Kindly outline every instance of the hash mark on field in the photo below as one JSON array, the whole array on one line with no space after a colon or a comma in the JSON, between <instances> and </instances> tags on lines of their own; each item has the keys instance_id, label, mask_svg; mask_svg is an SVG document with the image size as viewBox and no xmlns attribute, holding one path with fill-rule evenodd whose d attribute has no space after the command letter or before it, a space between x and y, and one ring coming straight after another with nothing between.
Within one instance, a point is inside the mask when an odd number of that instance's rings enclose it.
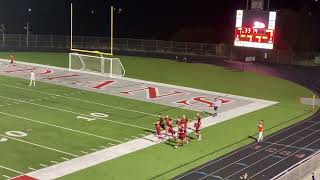
<instances>
[{"instance_id":1,"label":"hash mark on field","mask_svg":"<svg viewBox=\"0 0 320 180\"><path fill-rule=\"evenodd\" d=\"M8 179L10 179L10 176L5 175L1 175L4 177Z\"/></svg>"},{"instance_id":2,"label":"hash mark on field","mask_svg":"<svg viewBox=\"0 0 320 180\"><path fill-rule=\"evenodd\" d=\"M107 148L104 146L99 146L102 148Z\"/></svg>"},{"instance_id":3,"label":"hash mark on field","mask_svg":"<svg viewBox=\"0 0 320 180\"><path fill-rule=\"evenodd\" d=\"M140 136L144 137L146 135L144 134L137 134Z\"/></svg>"},{"instance_id":4,"label":"hash mark on field","mask_svg":"<svg viewBox=\"0 0 320 180\"><path fill-rule=\"evenodd\" d=\"M88 154L88 152L84 151L80 151L84 154Z\"/></svg>"},{"instance_id":5,"label":"hash mark on field","mask_svg":"<svg viewBox=\"0 0 320 180\"><path fill-rule=\"evenodd\" d=\"M37 169L30 167L27 168L33 171L37 170Z\"/></svg>"},{"instance_id":6,"label":"hash mark on field","mask_svg":"<svg viewBox=\"0 0 320 180\"><path fill-rule=\"evenodd\" d=\"M56 164L60 163L56 161L51 161L52 163Z\"/></svg>"},{"instance_id":7,"label":"hash mark on field","mask_svg":"<svg viewBox=\"0 0 320 180\"><path fill-rule=\"evenodd\" d=\"M95 151L99 151L97 149L91 148L91 150Z\"/></svg>"},{"instance_id":8,"label":"hash mark on field","mask_svg":"<svg viewBox=\"0 0 320 180\"><path fill-rule=\"evenodd\" d=\"M111 143L107 143L112 146L117 145L112 143Z\"/></svg>"},{"instance_id":9,"label":"hash mark on field","mask_svg":"<svg viewBox=\"0 0 320 180\"><path fill-rule=\"evenodd\" d=\"M68 160L69 160L69 159L65 157L61 157L61 159Z\"/></svg>"},{"instance_id":10,"label":"hash mark on field","mask_svg":"<svg viewBox=\"0 0 320 180\"><path fill-rule=\"evenodd\" d=\"M40 166L45 167L46 167L48 166L44 164L40 164Z\"/></svg>"},{"instance_id":11,"label":"hash mark on field","mask_svg":"<svg viewBox=\"0 0 320 180\"><path fill-rule=\"evenodd\" d=\"M136 139L138 139L140 137L134 136L130 136Z\"/></svg>"},{"instance_id":12,"label":"hash mark on field","mask_svg":"<svg viewBox=\"0 0 320 180\"><path fill-rule=\"evenodd\" d=\"M125 140L129 141L133 140L129 138L124 138Z\"/></svg>"}]
</instances>

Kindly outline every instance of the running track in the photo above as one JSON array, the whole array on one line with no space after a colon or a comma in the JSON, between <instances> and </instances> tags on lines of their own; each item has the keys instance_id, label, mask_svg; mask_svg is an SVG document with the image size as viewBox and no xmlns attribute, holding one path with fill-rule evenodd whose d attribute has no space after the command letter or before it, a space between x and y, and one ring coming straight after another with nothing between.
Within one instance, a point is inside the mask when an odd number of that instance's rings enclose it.
<instances>
[{"instance_id":1,"label":"running track","mask_svg":"<svg viewBox=\"0 0 320 180\"><path fill-rule=\"evenodd\" d=\"M178 176L173 179L190 180L200 179L207 180L214 180L223 179L238 180L243 173L248 173L250 179L263 180L267 180L271 179L297 163L313 154L320 149L320 111L319 111L311 117L297 124L291 126L283 130L265 138L263 142L250 144L240 149L230 153L218 159L213 160L179 176ZM289 66L283 66L256 64L245 64L230 62L225 62L222 64L218 64L234 69L246 71L251 71L259 73L266 74L282 78L298 83L312 90L319 95L320 93L320 68L312 68Z\"/></svg>"}]
</instances>

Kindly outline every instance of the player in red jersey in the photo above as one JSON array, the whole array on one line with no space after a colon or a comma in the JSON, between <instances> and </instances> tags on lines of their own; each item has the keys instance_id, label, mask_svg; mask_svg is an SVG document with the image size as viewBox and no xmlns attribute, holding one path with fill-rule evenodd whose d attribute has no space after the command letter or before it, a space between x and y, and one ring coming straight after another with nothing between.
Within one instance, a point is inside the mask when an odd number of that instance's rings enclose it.
<instances>
[{"instance_id":1,"label":"player in red jersey","mask_svg":"<svg viewBox=\"0 0 320 180\"><path fill-rule=\"evenodd\" d=\"M181 146L183 146L186 141L186 132L185 132L183 127L181 127L178 129L178 133L177 131L178 135L177 143L175 147L176 148L178 148L180 145L180 140L181 142Z\"/></svg>"},{"instance_id":2,"label":"player in red jersey","mask_svg":"<svg viewBox=\"0 0 320 180\"><path fill-rule=\"evenodd\" d=\"M13 66L14 60L15 59L12 53L11 53L9 57L10 60L9 67Z\"/></svg>"},{"instance_id":3,"label":"player in red jersey","mask_svg":"<svg viewBox=\"0 0 320 180\"><path fill-rule=\"evenodd\" d=\"M161 134L161 127L159 119L158 121L157 119L156 123L154 123L156 131L156 134L155 134L159 139L161 142L162 143L163 142L163 138Z\"/></svg>"},{"instance_id":4,"label":"player in red jersey","mask_svg":"<svg viewBox=\"0 0 320 180\"><path fill-rule=\"evenodd\" d=\"M201 129L200 131L201 125L201 120L200 113L197 113L196 119L194 125L195 130L195 134L198 140L201 140Z\"/></svg>"},{"instance_id":5,"label":"player in red jersey","mask_svg":"<svg viewBox=\"0 0 320 180\"><path fill-rule=\"evenodd\" d=\"M188 124L188 120L186 116L184 114L183 117L182 121L184 130L187 132Z\"/></svg>"},{"instance_id":6,"label":"player in red jersey","mask_svg":"<svg viewBox=\"0 0 320 180\"><path fill-rule=\"evenodd\" d=\"M182 124L182 122L180 117L178 117L176 121L176 124L178 128L180 128Z\"/></svg>"},{"instance_id":7,"label":"player in red jersey","mask_svg":"<svg viewBox=\"0 0 320 180\"><path fill-rule=\"evenodd\" d=\"M166 121L166 127L167 137L168 135L170 140L172 136L175 140L176 139L175 136L175 132L173 128L172 119L171 118L167 118Z\"/></svg>"}]
</instances>

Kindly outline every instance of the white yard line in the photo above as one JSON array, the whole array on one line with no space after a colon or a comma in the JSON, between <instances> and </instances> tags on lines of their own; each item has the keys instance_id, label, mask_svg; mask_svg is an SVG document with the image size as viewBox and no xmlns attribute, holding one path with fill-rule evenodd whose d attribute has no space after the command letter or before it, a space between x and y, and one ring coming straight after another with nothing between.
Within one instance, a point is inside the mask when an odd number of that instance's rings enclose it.
<instances>
[{"instance_id":1,"label":"white yard line","mask_svg":"<svg viewBox=\"0 0 320 180\"><path fill-rule=\"evenodd\" d=\"M107 107L109 107L122 110L128 111L141 114L147 115L155 117L158 117L158 115L153 114L140 111L124 108L116 106L109 105L101 103L93 102L95 101L84 100L77 98L70 97L56 94L44 92L30 89L14 86L6 84L0 83L0 85L13 88L19 89L32 92L36 92L39 93L53 96L60 97L64 98L78 101L92 104Z\"/></svg>"},{"instance_id":2,"label":"white yard line","mask_svg":"<svg viewBox=\"0 0 320 180\"><path fill-rule=\"evenodd\" d=\"M1 165L0 164L0 168L3 169L16 173L21 175L25 173L9 168Z\"/></svg>"},{"instance_id":3,"label":"white yard line","mask_svg":"<svg viewBox=\"0 0 320 180\"><path fill-rule=\"evenodd\" d=\"M28 118L23 117L11 114L3 112L0 111L0 114L8 116L17 118L29 121L34 122L41 124L42 124L53 127L66 130L69 131L81 134L84 134L90 136L96 137L98 138L107 140L119 143L122 143L122 141L116 140L102 136L93 134L86 132L85 132L78 130L73 129L60 126L48 123L47 123L40 121L35 120Z\"/></svg>"},{"instance_id":4,"label":"white yard line","mask_svg":"<svg viewBox=\"0 0 320 180\"><path fill-rule=\"evenodd\" d=\"M44 149L45 149L57 152L68 155L75 157L77 157L79 156L71 153L70 153L60 150L53 148L38 144L27 141L20 139L9 136L8 136L1 134L0 135L0 136L10 139L21 142L23 142L23 143L35 146L40 147Z\"/></svg>"},{"instance_id":5,"label":"white yard line","mask_svg":"<svg viewBox=\"0 0 320 180\"><path fill-rule=\"evenodd\" d=\"M73 114L77 115L86 116L86 114L84 114L76 112L63 109L50 106L48 106L31 102L30 102L23 100L12 98L7 97L3 96L0 96L0 98L2 98L16 101L21 102L28 104L29 104L42 107L49 109L51 109L64 112ZM127 126L144 130L153 131L153 129L151 129L134 125L113 120L100 117L98 117L96 118L104 121L111 122L116 124L120 124L126 126Z\"/></svg>"},{"instance_id":6,"label":"white yard line","mask_svg":"<svg viewBox=\"0 0 320 180\"><path fill-rule=\"evenodd\" d=\"M8 179L10 179L10 176L5 175L1 175L4 177Z\"/></svg>"},{"instance_id":7,"label":"white yard line","mask_svg":"<svg viewBox=\"0 0 320 180\"><path fill-rule=\"evenodd\" d=\"M56 164L60 163L56 161L51 161L52 163Z\"/></svg>"}]
</instances>

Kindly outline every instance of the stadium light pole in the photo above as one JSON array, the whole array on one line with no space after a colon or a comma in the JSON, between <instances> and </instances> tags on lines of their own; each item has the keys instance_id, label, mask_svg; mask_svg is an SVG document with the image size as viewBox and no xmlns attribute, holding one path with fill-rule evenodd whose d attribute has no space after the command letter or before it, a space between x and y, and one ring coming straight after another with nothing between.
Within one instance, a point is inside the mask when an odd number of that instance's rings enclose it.
<instances>
[{"instance_id":1,"label":"stadium light pole","mask_svg":"<svg viewBox=\"0 0 320 180\"><path fill-rule=\"evenodd\" d=\"M29 47L29 36L30 30L29 32L30 26L30 21L29 23L30 19L30 18L32 10L31 8L28 8L27 11L28 12L27 17L27 21L25 29L26 31L26 46Z\"/></svg>"}]
</instances>

